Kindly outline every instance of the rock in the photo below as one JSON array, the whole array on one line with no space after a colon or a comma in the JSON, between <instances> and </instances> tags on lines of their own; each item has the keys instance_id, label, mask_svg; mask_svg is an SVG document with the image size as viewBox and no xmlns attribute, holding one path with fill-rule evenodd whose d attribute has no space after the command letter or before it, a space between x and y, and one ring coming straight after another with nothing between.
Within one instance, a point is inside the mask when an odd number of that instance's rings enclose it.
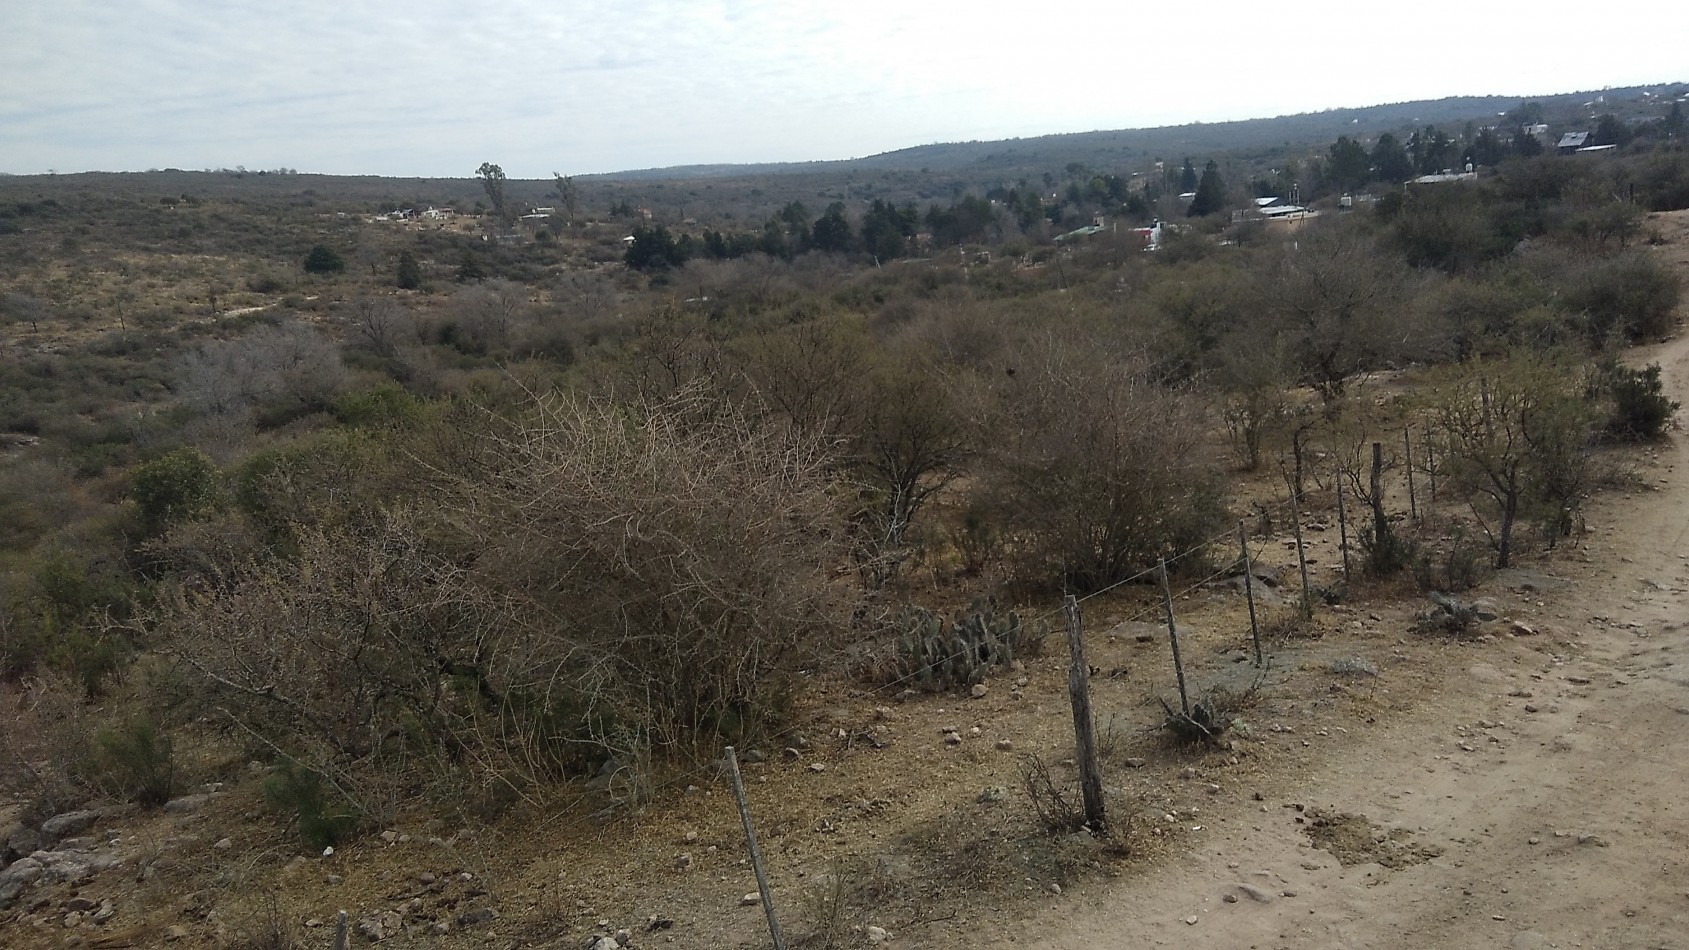
<instances>
[{"instance_id":1,"label":"rock","mask_svg":"<svg viewBox=\"0 0 1689 950\"><path fill-rule=\"evenodd\" d=\"M304 922L304 926L308 929L317 929L324 926L324 922L321 918L311 917Z\"/></svg>"},{"instance_id":2,"label":"rock","mask_svg":"<svg viewBox=\"0 0 1689 950\"><path fill-rule=\"evenodd\" d=\"M809 764L806 768L810 773L821 773L827 771L827 767L824 763L817 762Z\"/></svg>"},{"instance_id":3,"label":"rock","mask_svg":"<svg viewBox=\"0 0 1689 950\"><path fill-rule=\"evenodd\" d=\"M764 762L766 758L765 754L757 749L750 749L745 751L741 757L744 762L748 764L756 764Z\"/></svg>"},{"instance_id":4,"label":"rock","mask_svg":"<svg viewBox=\"0 0 1689 950\"><path fill-rule=\"evenodd\" d=\"M216 850L226 851L231 849L233 844L232 839L228 837L224 837L215 842L212 847Z\"/></svg>"},{"instance_id":5,"label":"rock","mask_svg":"<svg viewBox=\"0 0 1689 950\"><path fill-rule=\"evenodd\" d=\"M1332 672L1337 675L1353 677L1375 677L1379 674L1375 664L1363 657L1356 656L1334 660L1331 665Z\"/></svg>"},{"instance_id":6,"label":"rock","mask_svg":"<svg viewBox=\"0 0 1689 950\"><path fill-rule=\"evenodd\" d=\"M594 935L589 937L586 946L586 950L621 950L622 944L613 937L609 936Z\"/></svg>"},{"instance_id":7,"label":"rock","mask_svg":"<svg viewBox=\"0 0 1689 950\"><path fill-rule=\"evenodd\" d=\"M761 903L760 894L756 892L750 892L742 896L739 902L740 906L751 906Z\"/></svg>"},{"instance_id":8,"label":"rock","mask_svg":"<svg viewBox=\"0 0 1689 950\"><path fill-rule=\"evenodd\" d=\"M976 798L976 804L989 804L1003 802L1007 797L1007 790L1004 786L993 785L985 788Z\"/></svg>"},{"instance_id":9,"label":"rock","mask_svg":"<svg viewBox=\"0 0 1689 950\"><path fill-rule=\"evenodd\" d=\"M92 915L91 919L97 925L103 925L115 915L115 908L113 902L109 899L103 899Z\"/></svg>"},{"instance_id":10,"label":"rock","mask_svg":"<svg viewBox=\"0 0 1689 950\"><path fill-rule=\"evenodd\" d=\"M483 908L461 914L456 919L456 925L460 928L465 928L492 921L497 917L496 911L491 908Z\"/></svg>"},{"instance_id":11,"label":"rock","mask_svg":"<svg viewBox=\"0 0 1689 950\"><path fill-rule=\"evenodd\" d=\"M122 863L115 854L80 851L40 851L30 857L41 864L43 878L51 882L79 884L88 880L98 873Z\"/></svg>"},{"instance_id":12,"label":"rock","mask_svg":"<svg viewBox=\"0 0 1689 950\"><path fill-rule=\"evenodd\" d=\"M179 797L171 800L163 806L164 812L172 814L188 814L198 811L212 800L213 796L210 792Z\"/></svg>"},{"instance_id":13,"label":"rock","mask_svg":"<svg viewBox=\"0 0 1689 950\"><path fill-rule=\"evenodd\" d=\"M95 810L79 810L56 815L46 820L40 827L40 834L44 846L53 844L63 837L78 834L92 826L101 814Z\"/></svg>"},{"instance_id":14,"label":"rock","mask_svg":"<svg viewBox=\"0 0 1689 950\"><path fill-rule=\"evenodd\" d=\"M1515 636L1536 636L1537 630L1531 626L1521 621L1515 621L1510 625L1509 632Z\"/></svg>"},{"instance_id":15,"label":"rock","mask_svg":"<svg viewBox=\"0 0 1689 950\"><path fill-rule=\"evenodd\" d=\"M434 884L437 880L436 875L431 872L421 872L418 876L418 882L425 885Z\"/></svg>"},{"instance_id":16,"label":"rock","mask_svg":"<svg viewBox=\"0 0 1689 950\"><path fill-rule=\"evenodd\" d=\"M1141 769L1145 767L1148 761L1143 758L1133 757L1125 759L1125 764L1129 767L1135 769Z\"/></svg>"},{"instance_id":17,"label":"rock","mask_svg":"<svg viewBox=\"0 0 1689 950\"><path fill-rule=\"evenodd\" d=\"M332 886L340 885L343 881L342 876L337 874L327 874L324 879L325 884Z\"/></svg>"},{"instance_id":18,"label":"rock","mask_svg":"<svg viewBox=\"0 0 1689 950\"><path fill-rule=\"evenodd\" d=\"M438 936L442 936L450 932L450 924L446 921L436 921L429 924L428 931L431 935Z\"/></svg>"},{"instance_id":19,"label":"rock","mask_svg":"<svg viewBox=\"0 0 1689 950\"><path fill-rule=\"evenodd\" d=\"M370 942L379 942L402 931L403 921L400 915L392 910L362 917L355 926L355 932Z\"/></svg>"},{"instance_id":20,"label":"rock","mask_svg":"<svg viewBox=\"0 0 1689 950\"><path fill-rule=\"evenodd\" d=\"M1240 900L1236 893L1228 893L1222 896L1223 901L1227 903L1236 903Z\"/></svg>"},{"instance_id":21,"label":"rock","mask_svg":"<svg viewBox=\"0 0 1689 950\"><path fill-rule=\"evenodd\" d=\"M1007 738L997 740L995 746L998 751L1013 751L1013 741Z\"/></svg>"},{"instance_id":22,"label":"rock","mask_svg":"<svg viewBox=\"0 0 1689 950\"><path fill-rule=\"evenodd\" d=\"M1047 887L1047 891L1053 895L1058 896L1062 893L1062 889L1059 883L1051 882Z\"/></svg>"},{"instance_id":23,"label":"rock","mask_svg":"<svg viewBox=\"0 0 1689 950\"><path fill-rule=\"evenodd\" d=\"M690 869L693 859L689 853L681 853L676 856L675 861L675 869L683 871Z\"/></svg>"},{"instance_id":24,"label":"rock","mask_svg":"<svg viewBox=\"0 0 1689 950\"><path fill-rule=\"evenodd\" d=\"M946 744L953 746L958 745L963 741L960 735L954 732L950 732L945 734L944 740Z\"/></svg>"},{"instance_id":25,"label":"rock","mask_svg":"<svg viewBox=\"0 0 1689 950\"><path fill-rule=\"evenodd\" d=\"M1198 922L1199 918L1194 915L1184 917L1184 922L1188 925L1194 925Z\"/></svg>"},{"instance_id":26,"label":"rock","mask_svg":"<svg viewBox=\"0 0 1689 950\"><path fill-rule=\"evenodd\" d=\"M393 830L385 830L379 835L382 841L389 844L393 844L397 842L399 836L397 832Z\"/></svg>"},{"instance_id":27,"label":"rock","mask_svg":"<svg viewBox=\"0 0 1689 950\"><path fill-rule=\"evenodd\" d=\"M987 696L989 689L986 684L980 683L972 686L970 690L970 697L974 699L981 699Z\"/></svg>"},{"instance_id":28,"label":"rock","mask_svg":"<svg viewBox=\"0 0 1689 950\"><path fill-rule=\"evenodd\" d=\"M0 840L0 868L43 848L43 844L40 833L36 829L17 823Z\"/></svg>"},{"instance_id":29,"label":"rock","mask_svg":"<svg viewBox=\"0 0 1689 950\"><path fill-rule=\"evenodd\" d=\"M185 938L190 934L187 928L181 925L172 925L165 931L165 940L168 942L174 942L179 941Z\"/></svg>"},{"instance_id":30,"label":"rock","mask_svg":"<svg viewBox=\"0 0 1689 950\"><path fill-rule=\"evenodd\" d=\"M1577 843L1581 845L1588 845L1598 847L1609 847L1609 842L1599 835L1586 833L1577 835Z\"/></svg>"},{"instance_id":31,"label":"rock","mask_svg":"<svg viewBox=\"0 0 1689 950\"><path fill-rule=\"evenodd\" d=\"M1236 892L1256 903L1267 904L1273 901L1273 895L1261 888L1249 883L1239 883L1235 887Z\"/></svg>"},{"instance_id":32,"label":"rock","mask_svg":"<svg viewBox=\"0 0 1689 950\"><path fill-rule=\"evenodd\" d=\"M802 757L802 753L797 747L787 747L783 749L783 756L788 760L796 760Z\"/></svg>"},{"instance_id":33,"label":"rock","mask_svg":"<svg viewBox=\"0 0 1689 950\"><path fill-rule=\"evenodd\" d=\"M864 933L867 939L873 943L882 943L890 940L892 936L888 931L883 928L874 925L870 925L865 928Z\"/></svg>"},{"instance_id":34,"label":"rock","mask_svg":"<svg viewBox=\"0 0 1689 950\"><path fill-rule=\"evenodd\" d=\"M72 929L78 927L82 923L83 913L76 911L72 911L64 916L62 920L63 926L68 929Z\"/></svg>"},{"instance_id":35,"label":"rock","mask_svg":"<svg viewBox=\"0 0 1689 950\"><path fill-rule=\"evenodd\" d=\"M84 912L93 910L97 905L93 900L85 897L77 896L66 901L63 906L67 911L76 912Z\"/></svg>"}]
</instances>

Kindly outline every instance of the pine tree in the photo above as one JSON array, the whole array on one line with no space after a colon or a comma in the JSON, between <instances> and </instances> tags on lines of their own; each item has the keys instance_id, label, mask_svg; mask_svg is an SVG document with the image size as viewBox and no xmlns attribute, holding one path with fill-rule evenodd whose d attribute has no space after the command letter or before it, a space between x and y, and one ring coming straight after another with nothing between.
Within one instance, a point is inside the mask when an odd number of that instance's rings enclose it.
<instances>
[{"instance_id":1,"label":"pine tree","mask_svg":"<svg viewBox=\"0 0 1689 950\"><path fill-rule=\"evenodd\" d=\"M1225 186L1218 172L1217 164L1210 159L1206 165L1195 191L1195 195L1188 210L1188 215L1194 217L1207 215L1222 210L1226 203Z\"/></svg>"}]
</instances>

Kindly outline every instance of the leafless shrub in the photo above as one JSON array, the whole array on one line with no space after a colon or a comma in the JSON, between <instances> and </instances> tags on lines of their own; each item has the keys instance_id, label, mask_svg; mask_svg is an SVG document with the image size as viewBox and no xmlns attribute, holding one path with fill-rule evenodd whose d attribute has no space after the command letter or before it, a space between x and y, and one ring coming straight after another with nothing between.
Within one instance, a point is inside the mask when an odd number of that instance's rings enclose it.
<instances>
[{"instance_id":1,"label":"leafless shrub","mask_svg":"<svg viewBox=\"0 0 1689 950\"><path fill-rule=\"evenodd\" d=\"M1067 793L1056 783L1040 756L1029 754L1021 757L1020 768L1023 783L1040 825L1050 834L1070 834L1084 827L1087 820L1083 809L1069 798Z\"/></svg>"},{"instance_id":2,"label":"leafless shrub","mask_svg":"<svg viewBox=\"0 0 1689 950\"><path fill-rule=\"evenodd\" d=\"M241 417L255 410L290 415L319 408L344 387L345 374L336 345L310 326L297 322L261 327L238 339L207 342L183 359L178 376L178 394L192 409L212 417Z\"/></svg>"}]
</instances>

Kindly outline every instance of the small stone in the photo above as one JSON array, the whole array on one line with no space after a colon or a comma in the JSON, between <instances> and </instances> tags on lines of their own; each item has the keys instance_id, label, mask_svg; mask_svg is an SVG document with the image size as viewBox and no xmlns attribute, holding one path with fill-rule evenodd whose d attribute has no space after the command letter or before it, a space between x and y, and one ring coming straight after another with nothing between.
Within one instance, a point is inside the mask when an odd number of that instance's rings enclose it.
<instances>
[{"instance_id":1,"label":"small stone","mask_svg":"<svg viewBox=\"0 0 1689 950\"><path fill-rule=\"evenodd\" d=\"M865 928L864 933L868 940L873 943L880 943L885 942L891 939L891 934L886 930L878 926L870 925Z\"/></svg>"},{"instance_id":2,"label":"small stone","mask_svg":"<svg viewBox=\"0 0 1689 950\"><path fill-rule=\"evenodd\" d=\"M1184 922L1188 925L1194 925L1198 922L1199 918L1194 915L1184 917Z\"/></svg>"},{"instance_id":3,"label":"small stone","mask_svg":"<svg viewBox=\"0 0 1689 950\"><path fill-rule=\"evenodd\" d=\"M752 906L760 903L760 895L756 892L751 892L743 895L740 900L740 906Z\"/></svg>"},{"instance_id":4,"label":"small stone","mask_svg":"<svg viewBox=\"0 0 1689 950\"><path fill-rule=\"evenodd\" d=\"M681 853L675 857L675 866L677 870L684 871L690 868L693 860L690 854L686 853Z\"/></svg>"},{"instance_id":5,"label":"small stone","mask_svg":"<svg viewBox=\"0 0 1689 950\"><path fill-rule=\"evenodd\" d=\"M1281 896L1287 898L1293 898L1297 896L1296 890L1286 889L1281 891Z\"/></svg>"},{"instance_id":6,"label":"small stone","mask_svg":"<svg viewBox=\"0 0 1689 950\"><path fill-rule=\"evenodd\" d=\"M1053 895L1058 896L1062 893L1062 889L1059 883L1051 882L1046 889Z\"/></svg>"},{"instance_id":7,"label":"small stone","mask_svg":"<svg viewBox=\"0 0 1689 950\"><path fill-rule=\"evenodd\" d=\"M385 830L379 835L382 841L389 844L393 844L397 842L398 838L398 833L393 830Z\"/></svg>"},{"instance_id":8,"label":"small stone","mask_svg":"<svg viewBox=\"0 0 1689 950\"><path fill-rule=\"evenodd\" d=\"M1272 902L1273 896L1268 892L1252 884L1242 883L1236 886L1239 893L1257 903L1267 904Z\"/></svg>"},{"instance_id":9,"label":"small stone","mask_svg":"<svg viewBox=\"0 0 1689 950\"><path fill-rule=\"evenodd\" d=\"M976 804L990 804L1004 801L1007 797L1007 791L1005 787L998 785L986 787L976 798Z\"/></svg>"},{"instance_id":10,"label":"small stone","mask_svg":"<svg viewBox=\"0 0 1689 950\"><path fill-rule=\"evenodd\" d=\"M783 749L783 756L788 760L796 760L802 757L802 751L795 747L787 747Z\"/></svg>"},{"instance_id":11,"label":"small stone","mask_svg":"<svg viewBox=\"0 0 1689 950\"><path fill-rule=\"evenodd\" d=\"M436 875L431 872L423 872L418 875L419 883L426 885L435 883L437 879Z\"/></svg>"},{"instance_id":12,"label":"small stone","mask_svg":"<svg viewBox=\"0 0 1689 950\"><path fill-rule=\"evenodd\" d=\"M304 926L309 929L317 929L324 926L324 921L319 918L312 917L307 919L304 923Z\"/></svg>"},{"instance_id":13,"label":"small stone","mask_svg":"<svg viewBox=\"0 0 1689 950\"><path fill-rule=\"evenodd\" d=\"M821 773L826 771L827 767L824 763L817 762L809 764L806 768L810 773Z\"/></svg>"},{"instance_id":14,"label":"small stone","mask_svg":"<svg viewBox=\"0 0 1689 950\"><path fill-rule=\"evenodd\" d=\"M212 847L216 850L225 851L232 849L233 844L232 839L228 837L220 838Z\"/></svg>"},{"instance_id":15,"label":"small stone","mask_svg":"<svg viewBox=\"0 0 1689 950\"><path fill-rule=\"evenodd\" d=\"M1566 681L1574 685L1589 685L1591 682L1590 678L1581 676L1567 676Z\"/></svg>"},{"instance_id":16,"label":"small stone","mask_svg":"<svg viewBox=\"0 0 1689 950\"><path fill-rule=\"evenodd\" d=\"M1526 713L1535 713L1539 711L1538 707L1536 705L1527 703L1523 708Z\"/></svg>"},{"instance_id":17,"label":"small stone","mask_svg":"<svg viewBox=\"0 0 1689 950\"><path fill-rule=\"evenodd\" d=\"M945 735L945 743L952 746L959 745L962 741L961 735L952 732Z\"/></svg>"},{"instance_id":18,"label":"small stone","mask_svg":"<svg viewBox=\"0 0 1689 950\"><path fill-rule=\"evenodd\" d=\"M1597 834L1579 834L1577 838L1577 843L1581 845L1589 845L1599 847L1609 847L1609 842Z\"/></svg>"},{"instance_id":19,"label":"small stone","mask_svg":"<svg viewBox=\"0 0 1689 950\"><path fill-rule=\"evenodd\" d=\"M1135 757L1125 758L1125 764L1129 767L1135 769L1141 769L1145 767L1148 762L1143 758Z\"/></svg>"},{"instance_id":20,"label":"small stone","mask_svg":"<svg viewBox=\"0 0 1689 950\"><path fill-rule=\"evenodd\" d=\"M1261 802L1265 800L1265 797L1263 793L1259 791L1252 792L1252 801Z\"/></svg>"},{"instance_id":21,"label":"small stone","mask_svg":"<svg viewBox=\"0 0 1689 950\"><path fill-rule=\"evenodd\" d=\"M115 914L115 908L113 902L109 899L103 899L98 907L91 916L92 921L97 925L102 925L112 918Z\"/></svg>"},{"instance_id":22,"label":"small stone","mask_svg":"<svg viewBox=\"0 0 1689 950\"><path fill-rule=\"evenodd\" d=\"M995 745L995 746L998 751L1013 751L1013 743L1010 739L1004 738L998 740Z\"/></svg>"},{"instance_id":23,"label":"small stone","mask_svg":"<svg viewBox=\"0 0 1689 950\"><path fill-rule=\"evenodd\" d=\"M491 907L460 914L456 919L457 927L464 928L491 921L496 918L497 914Z\"/></svg>"},{"instance_id":24,"label":"small stone","mask_svg":"<svg viewBox=\"0 0 1689 950\"><path fill-rule=\"evenodd\" d=\"M327 874L324 879L325 883L332 886L343 884L343 876L336 874Z\"/></svg>"},{"instance_id":25,"label":"small stone","mask_svg":"<svg viewBox=\"0 0 1689 950\"><path fill-rule=\"evenodd\" d=\"M1189 780L1197 777L1197 770L1193 767L1186 766L1181 772L1181 778Z\"/></svg>"},{"instance_id":26,"label":"small stone","mask_svg":"<svg viewBox=\"0 0 1689 950\"><path fill-rule=\"evenodd\" d=\"M742 756L743 761L748 764L757 764L766 761L766 755L757 749L749 749L744 752Z\"/></svg>"},{"instance_id":27,"label":"small stone","mask_svg":"<svg viewBox=\"0 0 1689 950\"><path fill-rule=\"evenodd\" d=\"M1227 903L1237 903L1239 899L1237 895L1232 893L1228 893L1223 896L1223 901Z\"/></svg>"},{"instance_id":28,"label":"small stone","mask_svg":"<svg viewBox=\"0 0 1689 950\"><path fill-rule=\"evenodd\" d=\"M97 905L93 900L79 896L71 898L65 902L64 907L67 911L76 912L83 912L93 910Z\"/></svg>"},{"instance_id":29,"label":"small stone","mask_svg":"<svg viewBox=\"0 0 1689 950\"><path fill-rule=\"evenodd\" d=\"M982 699L988 694L989 690L987 684L980 683L971 687L970 692L971 699Z\"/></svg>"},{"instance_id":30,"label":"small stone","mask_svg":"<svg viewBox=\"0 0 1689 950\"><path fill-rule=\"evenodd\" d=\"M175 942L186 938L189 934L187 928L181 925L172 925L165 931L165 940L168 942Z\"/></svg>"}]
</instances>

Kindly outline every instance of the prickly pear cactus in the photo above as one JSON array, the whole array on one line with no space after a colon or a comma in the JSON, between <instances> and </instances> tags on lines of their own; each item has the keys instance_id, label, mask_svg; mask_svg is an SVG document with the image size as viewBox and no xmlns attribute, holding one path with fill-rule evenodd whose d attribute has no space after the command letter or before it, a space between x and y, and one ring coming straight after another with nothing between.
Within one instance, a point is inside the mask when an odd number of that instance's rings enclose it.
<instances>
[{"instance_id":1,"label":"prickly pear cactus","mask_svg":"<svg viewBox=\"0 0 1689 950\"><path fill-rule=\"evenodd\" d=\"M982 681L991 667L1011 665L1016 659L1039 655L1048 627L1023 623L1017 613L998 614L990 600L975 601L970 610L957 613L947 628L942 618L923 608L910 606L899 615L899 652L905 677L916 679L924 689L937 691L968 687Z\"/></svg>"}]
</instances>

